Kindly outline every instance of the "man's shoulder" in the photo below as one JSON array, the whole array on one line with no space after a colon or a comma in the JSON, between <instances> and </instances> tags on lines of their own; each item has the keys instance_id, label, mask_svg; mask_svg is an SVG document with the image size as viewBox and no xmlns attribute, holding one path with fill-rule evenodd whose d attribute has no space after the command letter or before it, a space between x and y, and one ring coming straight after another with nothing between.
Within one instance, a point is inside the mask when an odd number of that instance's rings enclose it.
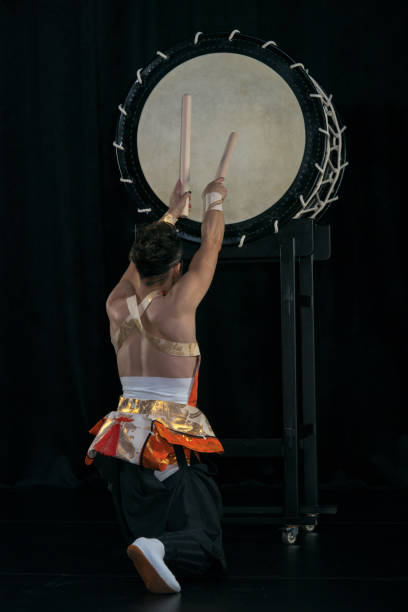
<instances>
[{"instance_id":1,"label":"man's shoulder","mask_svg":"<svg viewBox=\"0 0 408 612\"><path fill-rule=\"evenodd\" d=\"M145 322L149 331L154 335L178 342L184 341L191 337L189 341L193 341L192 335L195 334L196 318L194 309L186 309L179 300L174 286L162 299L154 300L150 307L150 315L148 315L148 321Z\"/></svg>"},{"instance_id":2,"label":"man's shoulder","mask_svg":"<svg viewBox=\"0 0 408 612\"><path fill-rule=\"evenodd\" d=\"M182 290L180 292L181 286L181 281L177 281L161 302L161 311L174 318L185 317L187 314L195 316L195 311L196 309L191 306L190 308L186 308L185 297Z\"/></svg>"},{"instance_id":3,"label":"man's shoulder","mask_svg":"<svg viewBox=\"0 0 408 612\"><path fill-rule=\"evenodd\" d=\"M106 301L106 311L110 320L123 320L129 314L127 300L135 294L135 289L129 281L125 280L121 280L114 288L109 295Z\"/></svg>"}]
</instances>

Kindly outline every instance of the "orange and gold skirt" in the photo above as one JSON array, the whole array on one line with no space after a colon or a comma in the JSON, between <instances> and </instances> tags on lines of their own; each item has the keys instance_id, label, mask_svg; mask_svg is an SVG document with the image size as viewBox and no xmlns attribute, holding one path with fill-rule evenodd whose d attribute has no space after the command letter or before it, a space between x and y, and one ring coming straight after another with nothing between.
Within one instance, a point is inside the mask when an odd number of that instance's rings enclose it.
<instances>
[{"instance_id":1,"label":"orange and gold skirt","mask_svg":"<svg viewBox=\"0 0 408 612\"><path fill-rule=\"evenodd\" d=\"M91 465L97 453L118 458L155 470L163 470L177 462L173 444L182 445L189 466L191 451L195 452L199 459L199 453L223 453L224 449L212 429L206 417L197 407L159 400L144 400L128 398L121 395L117 411L111 412L100 420L89 432L96 436L86 453L85 464Z\"/></svg>"}]
</instances>

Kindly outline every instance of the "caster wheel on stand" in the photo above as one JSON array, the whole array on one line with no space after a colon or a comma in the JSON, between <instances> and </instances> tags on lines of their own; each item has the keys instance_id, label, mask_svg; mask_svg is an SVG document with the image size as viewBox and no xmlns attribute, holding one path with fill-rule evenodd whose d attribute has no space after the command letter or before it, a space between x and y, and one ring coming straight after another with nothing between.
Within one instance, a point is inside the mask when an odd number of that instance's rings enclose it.
<instances>
[{"instance_id":1,"label":"caster wheel on stand","mask_svg":"<svg viewBox=\"0 0 408 612\"><path fill-rule=\"evenodd\" d=\"M316 525L302 525L302 529L306 532L313 532L315 529Z\"/></svg>"},{"instance_id":2,"label":"caster wheel on stand","mask_svg":"<svg viewBox=\"0 0 408 612\"><path fill-rule=\"evenodd\" d=\"M317 525L317 520L318 514L307 514L304 516L316 519L314 524L304 525L302 525L302 528L304 532L314 532Z\"/></svg>"},{"instance_id":3,"label":"caster wheel on stand","mask_svg":"<svg viewBox=\"0 0 408 612\"><path fill-rule=\"evenodd\" d=\"M281 539L283 544L288 545L292 545L296 543L299 533L299 528L297 527L287 527L282 530L281 535Z\"/></svg>"}]
</instances>

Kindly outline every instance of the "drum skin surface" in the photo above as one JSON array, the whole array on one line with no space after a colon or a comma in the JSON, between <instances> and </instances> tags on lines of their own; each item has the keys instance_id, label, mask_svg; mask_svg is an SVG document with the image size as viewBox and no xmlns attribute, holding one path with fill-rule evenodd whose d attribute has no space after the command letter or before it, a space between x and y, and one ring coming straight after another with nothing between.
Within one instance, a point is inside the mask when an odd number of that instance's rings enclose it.
<instances>
[{"instance_id":1,"label":"drum skin surface","mask_svg":"<svg viewBox=\"0 0 408 612\"><path fill-rule=\"evenodd\" d=\"M225 183L228 189L228 197L224 205L225 222L229 224L249 219L261 213L274 204L286 193L298 173L305 149L305 129L302 111L292 90L282 77L259 60L235 53L213 53L190 59L172 70L157 84L146 101L138 124L137 149L142 171L151 188L162 202L167 202L179 172L180 124L180 103L183 93L192 94L191 176L192 204L190 219L201 222L203 211L201 194L207 183L215 177L218 164L229 133L235 130L239 135Z\"/></svg>"},{"instance_id":2,"label":"drum skin surface","mask_svg":"<svg viewBox=\"0 0 408 612\"><path fill-rule=\"evenodd\" d=\"M201 194L207 183L213 180L228 136L233 130L239 134L225 182L229 193L223 205L226 223L224 245L231 245L253 240L274 232L291 219L306 213L304 203L310 194L312 199L320 180L330 177L327 157L329 133L328 128L325 95L315 82L302 67L275 45L263 46L264 41L240 34L230 40L225 33L202 35L197 41L185 41L157 56L144 68L140 70L120 112L115 141L117 159L123 183L137 203L140 213L137 223L148 223L163 215L167 208L171 192L179 176L181 101L183 94L192 94L191 183L193 207L189 218L180 219L177 225L182 238L196 242L200 242L203 207ZM339 165L344 161L345 147L339 147ZM337 172L336 179L343 173Z\"/></svg>"}]
</instances>

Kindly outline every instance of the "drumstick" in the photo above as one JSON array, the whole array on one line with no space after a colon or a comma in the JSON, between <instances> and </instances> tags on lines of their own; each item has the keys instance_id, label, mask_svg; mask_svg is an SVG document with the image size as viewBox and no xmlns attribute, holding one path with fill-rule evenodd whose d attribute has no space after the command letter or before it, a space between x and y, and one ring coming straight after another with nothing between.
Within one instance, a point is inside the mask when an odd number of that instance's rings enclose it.
<instances>
[{"instance_id":1,"label":"drumstick","mask_svg":"<svg viewBox=\"0 0 408 612\"><path fill-rule=\"evenodd\" d=\"M192 103L192 98L191 94L184 94L182 98L181 138L180 155L180 170L181 192L182 194L190 190L190 168L191 136L191 125ZM189 208L190 198L187 198L186 205L183 210L182 215L189 216Z\"/></svg>"},{"instance_id":2,"label":"drumstick","mask_svg":"<svg viewBox=\"0 0 408 612\"><path fill-rule=\"evenodd\" d=\"M225 177L229 166L232 154L236 144L237 136L237 132L231 132L229 137L222 157L219 165L217 171L215 178L216 179L220 177Z\"/></svg>"}]
</instances>

